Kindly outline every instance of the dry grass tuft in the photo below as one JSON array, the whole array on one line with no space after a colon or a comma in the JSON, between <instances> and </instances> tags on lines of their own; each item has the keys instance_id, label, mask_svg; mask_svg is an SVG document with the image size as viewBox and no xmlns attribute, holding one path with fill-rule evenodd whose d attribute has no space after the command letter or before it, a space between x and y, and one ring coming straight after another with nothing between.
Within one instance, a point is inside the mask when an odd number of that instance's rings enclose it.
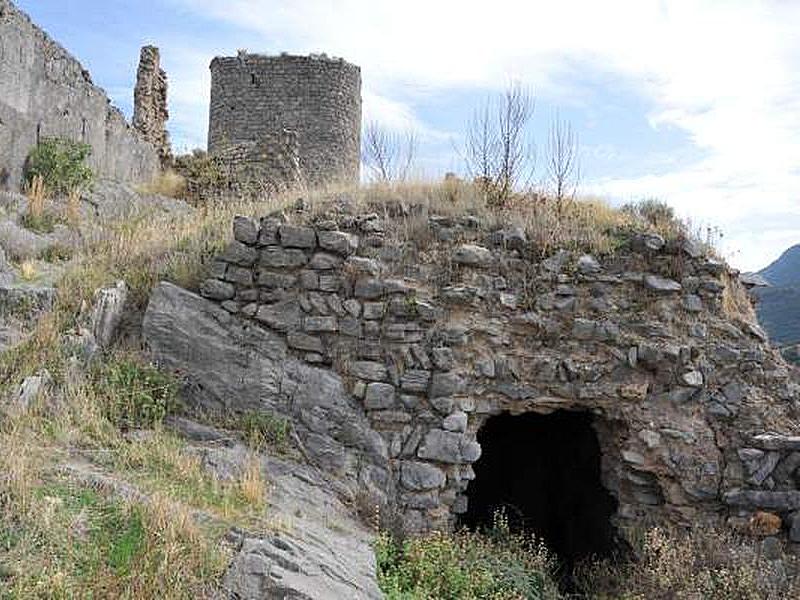
<instances>
[{"instance_id":1,"label":"dry grass tuft","mask_svg":"<svg viewBox=\"0 0 800 600\"><path fill-rule=\"evenodd\" d=\"M182 175L171 169L160 173L148 183L139 187L138 191L143 194L154 194L176 199L185 198L187 190L187 184L186 180Z\"/></svg>"},{"instance_id":2,"label":"dry grass tuft","mask_svg":"<svg viewBox=\"0 0 800 600\"><path fill-rule=\"evenodd\" d=\"M42 218L44 214L45 202L47 196L47 192L44 178L40 175L35 175L27 186L26 193L28 201L28 213L30 217L37 220Z\"/></svg>"}]
</instances>

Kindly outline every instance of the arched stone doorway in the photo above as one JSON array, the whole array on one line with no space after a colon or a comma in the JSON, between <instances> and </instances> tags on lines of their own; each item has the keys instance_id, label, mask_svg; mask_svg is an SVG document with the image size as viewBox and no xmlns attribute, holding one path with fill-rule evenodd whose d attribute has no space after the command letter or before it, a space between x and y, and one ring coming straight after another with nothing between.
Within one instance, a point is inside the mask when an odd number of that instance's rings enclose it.
<instances>
[{"instance_id":1,"label":"arched stone doorway","mask_svg":"<svg viewBox=\"0 0 800 600\"><path fill-rule=\"evenodd\" d=\"M506 413L488 418L476 436L482 448L482 457L473 465L475 477L466 490L468 501L467 511L461 518L461 524L471 528L490 527L497 511L502 510L507 517L512 530L534 533L562 560L566 569L571 570L576 561L592 556L609 556L616 550L617 538L612 519L617 510L617 501L603 485L601 477L601 447L593 425L593 415L587 412L559 410L549 414L527 413L517 416Z\"/></svg>"}]
</instances>

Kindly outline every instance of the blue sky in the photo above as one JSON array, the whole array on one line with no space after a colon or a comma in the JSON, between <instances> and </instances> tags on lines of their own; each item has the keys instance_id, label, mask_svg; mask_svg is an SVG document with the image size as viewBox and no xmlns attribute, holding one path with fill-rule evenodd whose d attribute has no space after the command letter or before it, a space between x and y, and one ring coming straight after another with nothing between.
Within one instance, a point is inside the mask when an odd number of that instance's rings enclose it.
<instances>
[{"instance_id":1,"label":"blue sky","mask_svg":"<svg viewBox=\"0 0 800 600\"><path fill-rule=\"evenodd\" d=\"M733 264L743 269L762 268L788 246L800 242L800 34L800 2L793 0L564 0L557 2L501 0L405 0L401 2L374 0L102 0L17 0L18 5L83 62L120 108L129 115L139 46L150 42L160 47L170 82L170 131L178 151L204 145L207 126L208 64L215 54L231 55L241 48L254 52L326 52L362 66L365 118L398 130L414 129L419 139L419 166L428 177L462 169L456 151L473 108L514 80L530 87L537 98L533 129L541 156L550 118L556 111L571 122L580 139L583 193L600 194L615 203L647 197L663 198L699 227L714 225L722 230L721 250Z\"/></svg>"}]
</instances>

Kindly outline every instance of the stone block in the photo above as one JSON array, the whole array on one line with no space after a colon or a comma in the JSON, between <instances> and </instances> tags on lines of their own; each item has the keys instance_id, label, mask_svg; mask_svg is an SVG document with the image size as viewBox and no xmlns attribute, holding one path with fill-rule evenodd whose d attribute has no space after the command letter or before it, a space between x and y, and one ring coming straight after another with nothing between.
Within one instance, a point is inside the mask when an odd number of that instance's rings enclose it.
<instances>
[{"instance_id":1,"label":"stone block","mask_svg":"<svg viewBox=\"0 0 800 600\"><path fill-rule=\"evenodd\" d=\"M388 377L388 370L384 364L372 361L357 361L351 364L350 371L350 375L369 381L385 381Z\"/></svg>"},{"instance_id":2,"label":"stone block","mask_svg":"<svg viewBox=\"0 0 800 600\"><path fill-rule=\"evenodd\" d=\"M279 236L281 245L288 248L296 248L313 249L316 245L317 240L315 231L311 228L284 224L279 227Z\"/></svg>"},{"instance_id":3,"label":"stone block","mask_svg":"<svg viewBox=\"0 0 800 600\"><path fill-rule=\"evenodd\" d=\"M308 265L311 269L318 270L331 270L340 267L342 263L342 259L335 255L322 252L317 252L312 257Z\"/></svg>"},{"instance_id":4,"label":"stone block","mask_svg":"<svg viewBox=\"0 0 800 600\"><path fill-rule=\"evenodd\" d=\"M472 244L465 244L458 247L453 254L453 262L457 264L475 267L485 267L490 266L493 260L493 256L491 251L484 247Z\"/></svg>"},{"instance_id":5,"label":"stone block","mask_svg":"<svg viewBox=\"0 0 800 600\"><path fill-rule=\"evenodd\" d=\"M470 463L476 461L480 457L481 451L479 444L465 435L440 429L432 429L426 435L417 452L418 458L453 464Z\"/></svg>"},{"instance_id":6,"label":"stone block","mask_svg":"<svg viewBox=\"0 0 800 600\"><path fill-rule=\"evenodd\" d=\"M402 485L407 489L415 491L419 491L435 489L443 487L446 480L444 471L434 465L422 462L412 461L402 461L400 471L400 480Z\"/></svg>"},{"instance_id":7,"label":"stone block","mask_svg":"<svg viewBox=\"0 0 800 600\"><path fill-rule=\"evenodd\" d=\"M357 236L349 233L336 231L322 231L318 233L318 241L320 246L324 249L344 256L348 256L352 254L357 250L359 241Z\"/></svg>"},{"instance_id":8,"label":"stone block","mask_svg":"<svg viewBox=\"0 0 800 600\"><path fill-rule=\"evenodd\" d=\"M238 215L234 217L233 226L233 232L235 240L247 245L254 245L258 242L259 228L254 219L244 216Z\"/></svg>"},{"instance_id":9,"label":"stone block","mask_svg":"<svg viewBox=\"0 0 800 600\"><path fill-rule=\"evenodd\" d=\"M287 336L287 344L291 347L296 349L314 353L323 354L324 348L323 342L320 338L299 332L290 332Z\"/></svg>"},{"instance_id":10,"label":"stone block","mask_svg":"<svg viewBox=\"0 0 800 600\"><path fill-rule=\"evenodd\" d=\"M378 410L391 408L394 405L396 392L394 387L391 384L374 382L367 385L364 401L365 407L371 410Z\"/></svg>"},{"instance_id":11,"label":"stone block","mask_svg":"<svg viewBox=\"0 0 800 600\"><path fill-rule=\"evenodd\" d=\"M295 268L305 265L308 261L308 257L302 250L291 248L287 249L278 247L266 247L261 252L259 261L262 265L273 268Z\"/></svg>"},{"instance_id":12,"label":"stone block","mask_svg":"<svg viewBox=\"0 0 800 600\"><path fill-rule=\"evenodd\" d=\"M220 259L228 263L244 267L249 267L253 266L258 258L258 252L253 248L236 241L230 242L220 256Z\"/></svg>"},{"instance_id":13,"label":"stone block","mask_svg":"<svg viewBox=\"0 0 800 600\"><path fill-rule=\"evenodd\" d=\"M332 333L337 331L338 325L336 317L330 316L313 316L304 318L304 331L312 333Z\"/></svg>"},{"instance_id":14,"label":"stone block","mask_svg":"<svg viewBox=\"0 0 800 600\"><path fill-rule=\"evenodd\" d=\"M217 279L206 279L201 285L199 290L202 297L214 300L228 300L233 298L235 294L235 287L230 283L224 282Z\"/></svg>"},{"instance_id":15,"label":"stone block","mask_svg":"<svg viewBox=\"0 0 800 600\"><path fill-rule=\"evenodd\" d=\"M373 278L361 278L356 283L354 291L355 296L358 298L369 300L379 299L384 295L385 289L384 283L380 280Z\"/></svg>"},{"instance_id":16,"label":"stone block","mask_svg":"<svg viewBox=\"0 0 800 600\"><path fill-rule=\"evenodd\" d=\"M401 378L401 389L404 391L422 393L426 394L431 377L430 371L424 370L407 370Z\"/></svg>"}]
</instances>

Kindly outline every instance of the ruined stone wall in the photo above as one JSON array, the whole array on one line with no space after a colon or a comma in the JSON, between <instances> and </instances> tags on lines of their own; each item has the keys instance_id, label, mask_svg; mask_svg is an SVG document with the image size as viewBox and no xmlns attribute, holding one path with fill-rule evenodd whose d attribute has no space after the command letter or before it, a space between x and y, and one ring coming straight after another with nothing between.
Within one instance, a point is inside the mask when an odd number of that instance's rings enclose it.
<instances>
[{"instance_id":1,"label":"ruined stone wall","mask_svg":"<svg viewBox=\"0 0 800 600\"><path fill-rule=\"evenodd\" d=\"M134 112L132 122L135 129L141 133L142 137L157 149L162 167L168 167L172 160L172 154L169 135L166 129L166 123L169 117L167 101L167 92L168 88L166 72L160 67L160 54L159 49L153 46L144 46L141 50L136 85L134 91Z\"/></svg>"},{"instance_id":2,"label":"ruined stone wall","mask_svg":"<svg viewBox=\"0 0 800 600\"><path fill-rule=\"evenodd\" d=\"M99 176L130 182L148 180L157 172L159 161L155 148L140 137L117 109L112 106L103 90L92 84L89 73L69 54L8 0L0 0L0 188L17 188L21 181L24 162L37 141L46 137L63 137L91 144L93 151L89 163Z\"/></svg>"},{"instance_id":3,"label":"ruined stone wall","mask_svg":"<svg viewBox=\"0 0 800 600\"><path fill-rule=\"evenodd\" d=\"M639 235L613 256L599 257L562 250L542 259L519 228L486 232L477 217L413 217L426 226L408 240L398 239L399 222L373 214L320 216L308 226L272 216L258 221L239 216L234 223L235 240L212 265L212 274L200 290L245 329L264 330L292 359L340 378L358 410L350 420L365 419L384 444L370 453L372 464L382 464L389 475L384 491L400 510L405 526L414 532L449 526L467 509L468 487L482 450L475 437L490 415L573 411L590 412L602 453L602 481L618 503L615 524L665 522L687 525L726 519L741 525L758 509L777 513L800 542L800 444L795 431L800 399L797 373L787 367L746 313L732 314L732 294L742 294L734 272L687 241L666 242L656 235ZM328 421L322 397L315 413L297 417L302 441ZM315 437L313 456L332 456L332 448L356 445L352 432L342 431L323 444ZM219 401L236 411L236 397L248 395L229 390ZM289 393L287 407L300 400ZM199 385L207 394L210 381Z\"/></svg>"},{"instance_id":4,"label":"ruined stone wall","mask_svg":"<svg viewBox=\"0 0 800 600\"><path fill-rule=\"evenodd\" d=\"M340 182L358 182L360 166L361 88L360 68L339 59L330 59L324 56L269 56L241 53L236 57L216 57L211 64L211 96L208 150L212 154L220 154L230 145L264 144L288 131L296 133L300 168L304 180L312 185ZM277 181L281 175L280 169L270 177Z\"/></svg>"}]
</instances>

